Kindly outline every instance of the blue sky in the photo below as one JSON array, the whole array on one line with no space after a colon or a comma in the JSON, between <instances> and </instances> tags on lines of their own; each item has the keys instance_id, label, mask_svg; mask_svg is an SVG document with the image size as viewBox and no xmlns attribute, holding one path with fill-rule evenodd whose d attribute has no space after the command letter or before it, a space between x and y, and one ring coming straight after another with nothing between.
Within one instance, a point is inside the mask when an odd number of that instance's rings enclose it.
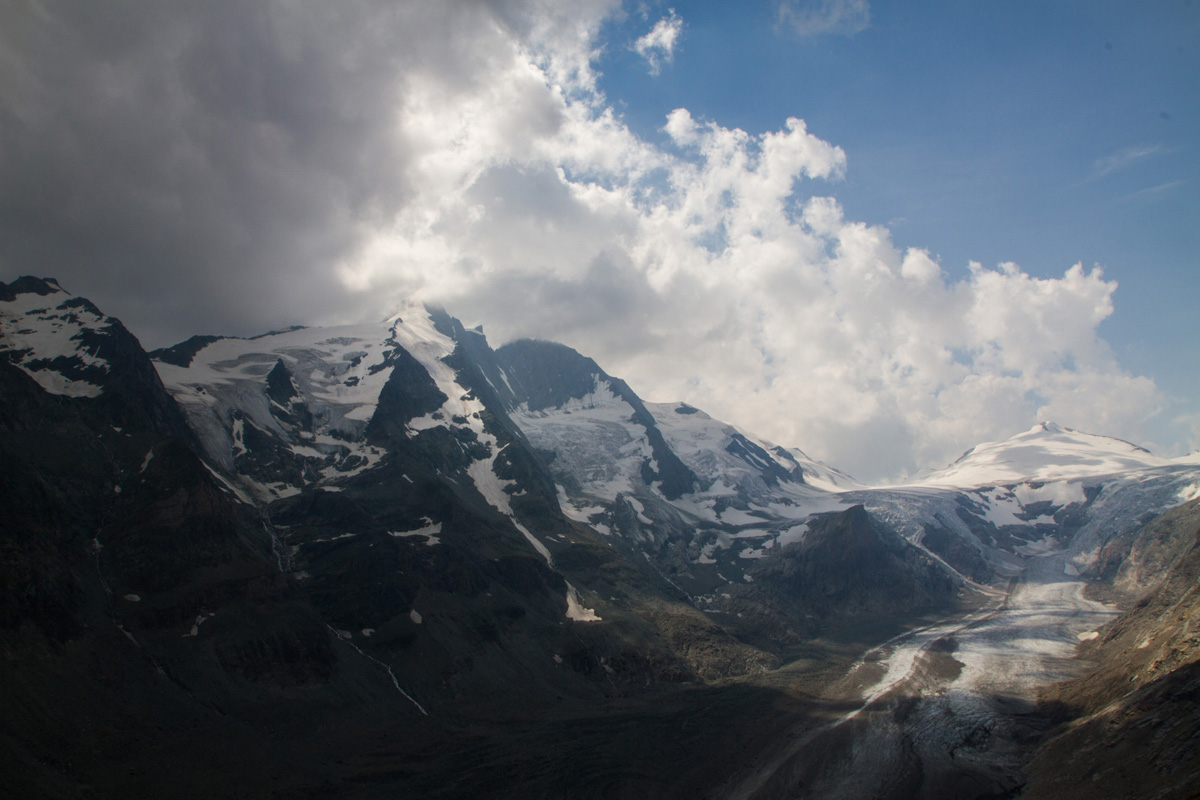
<instances>
[{"instance_id":1,"label":"blue sky","mask_svg":"<svg viewBox=\"0 0 1200 800\"><path fill-rule=\"evenodd\" d=\"M974 444L1013 436L1042 420L1130 440L1169 456L1200 447L1200 328L1193 310L1200 282L1200 2L1003 2L887 3L851 0L678 3L631 0L442 0L435 2L284 0L182 4L132 0L119 4L0 4L0 264L6 276L51 275L121 319L150 348L202 333L249 335L293 324L338 324L383 318L410 299L439 303L469 325L483 324L493 344L530 336L563 342L592 357L650 401L684 401L776 443L798 447L864 480L894 480L949 462Z\"/></svg>"},{"instance_id":2,"label":"blue sky","mask_svg":"<svg viewBox=\"0 0 1200 800\"><path fill-rule=\"evenodd\" d=\"M1200 3L1170 0L1163 2L915 2L870 4L865 28L806 34L780 18L779 3L671 2L683 25L671 61L651 75L643 58L621 43L637 36L665 13L660 5L611 23L608 45L598 63L601 87L640 136L659 140L665 114L682 105L698 116L755 133L776 130L787 116L803 117L810 132L845 149L848 163L844 180L832 188L848 217L888 226L897 245L927 248L950 274L964 274L970 260L990 266L1012 260L1033 276L1056 277L1074 263L1103 266L1105 277L1119 282L1114 312L1099 328L1126 367L1150 374L1165 391L1184 399L1200 396Z\"/></svg>"}]
</instances>

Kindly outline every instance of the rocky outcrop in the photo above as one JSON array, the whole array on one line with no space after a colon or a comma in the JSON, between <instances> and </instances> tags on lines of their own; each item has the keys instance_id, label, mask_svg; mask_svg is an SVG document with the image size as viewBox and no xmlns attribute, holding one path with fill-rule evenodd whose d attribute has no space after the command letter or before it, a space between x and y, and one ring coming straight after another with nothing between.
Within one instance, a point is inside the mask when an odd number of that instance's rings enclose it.
<instances>
[{"instance_id":1,"label":"rocky outcrop","mask_svg":"<svg viewBox=\"0 0 1200 800\"><path fill-rule=\"evenodd\" d=\"M870 620L883 625L916 613L949 609L955 602L963 581L917 548L897 536L876 526L860 505L812 521L803 541L785 546L778 556L765 560L750 571L752 583L730 586L731 597L724 610L743 618L758 636L783 643L794 642L832 627Z\"/></svg>"}]
</instances>

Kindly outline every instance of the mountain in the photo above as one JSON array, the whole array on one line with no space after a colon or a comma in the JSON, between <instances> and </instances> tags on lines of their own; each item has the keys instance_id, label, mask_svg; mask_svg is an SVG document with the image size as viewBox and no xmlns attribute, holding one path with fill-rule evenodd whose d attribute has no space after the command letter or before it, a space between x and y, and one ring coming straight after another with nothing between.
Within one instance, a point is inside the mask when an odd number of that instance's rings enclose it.
<instances>
[{"instance_id":1,"label":"mountain","mask_svg":"<svg viewBox=\"0 0 1200 800\"><path fill-rule=\"evenodd\" d=\"M1119 439L1080 432L1049 422L1043 422L1007 440L977 445L949 466L926 475L916 481L917 485L963 487L977 487L1036 481L1050 482L1189 464L1200 463L1195 454L1186 459L1168 459L1156 456L1147 450Z\"/></svg>"},{"instance_id":2,"label":"mountain","mask_svg":"<svg viewBox=\"0 0 1200 800\"><path fill-rule=\"evenodd\" d=\"M1157 514L1189 499L1199 462L1194 456L1177 459L1162 458L1121 440L1079 432L1050 423L1042 423L1008 440L978 445L945 469L928 473L907 484L846 493L847 498L862 500L872 514L913 542L921 544L963 574L982 581L1019 574L1028 559L1064 552L1072 575L1090 575L1100 569L1096 559L1107 542L1122 539Z\"/></svg>"},{"instance_id":3,"label":"mountain","mask_svg":"<svg viewBox=\"0 0 1200 800\"><path fill-rule=\"evenodd\" d=\"M832 467L719 421L687 403L651 403L572 348L525 339L496 348L443 310L412 304L380 323L325 328L297 327L249 338L198 336L148 355L120 322L48 279L22 278L0 288L0 499L9 511L0 530L0 680L8 713L0 726L12 792L49 797L306 793L323 796L561 796L565 786L593 786L595 796L699 796L744 779L730 796L788 796L808 774L807 742L826 748L826 795L881 791L894 774L952 775L1009 792L1023 780L1019 758L1030 750L1027 719L994 697L1028 698L1052 676L1073 677L1072 643L1113 614L1093 598L1134 602L1165 569L1182 570L1187 534L1146 534L1150 520L1200 493L1200 463L1158 458L1127 443L1044 424L1004 442L979 445L954 464L902 486L867 487ZM1026 672L1003 660L1002 638ZM849 753L879 753L863 764Z\"/></svg>"},{"instance_id":4,"label":"mountain","mask_svg":"<svg viewBox=\"0 0 1200 800\"><path fill-rule=\"evenodd\" d=\"M1158 517L1139 532L1129 544L1130 554L1121 565L1118 586L1135 597L1128 613L1088 637L1081 647L1084 657L1096 665L1086 676L1045 689L1042 700L1064 721L1037 749L1031 763L1031 780L1025 796L1033 798L1073 797L1086 780L1091 795L1103 798L1134 797L1152 787L1156 798L1192 798L1200 784L1200 703L1200 630L1200 500L1193 500Z\"/></svg>"},{"instance_id":5,"label":"mountain","mask_svg":"<svg viewBox=\"0 0 1200 800\"><path fill-rule=\"evenodd\" d=\"M7 791L16 796L143 796L179 782L181 758L191 759L187 781L196 795L221 791L216 785L239 779L260 790L291 768L304 772L302 754L267 760L270 747L259 735L269 727L307 723L312 717L289 706L302 697L309 710L347 705L405 713L397 704L361 683L362 668L330 641L326 625L281 572L256 513L230 493L193 451L195 438L138 342L116 321L52 282L26 278L3 287L0 377L0 490L5 510L0 532L0 678L6 711L0 729ZM264 762L272 766L255 779Z\"/></svg>"},{"instance_id":6,"label":"mountain","mask_svg":"<svg viewBox=\"0 0 1200 800\"><path fill-rule=\"evenodd\" d=\"M795 552L822 553L832 559L809 567L844 585L838 616L886 615L912 611L912 605L872 604L849 596L869 589L856 575L838 575L855 558L804 545L812 523L829 515L848 515L843 530L871 529L871 544L854 548L858 555L872 554L879 548L905 553L912 570L881 571L900 593L923 598L930 606L953 603L959 587L948 571L942 571L935 591L929 591L928 575L934 560L889 532L875 532L870 522L838 493L844 487L860 487L853 479L794 450L790 451L741 432L684 403L646 404L623 382L608 376L591 360L559 344L525 340L501 346L496 355L515 393L511 417L532 445L547 456L563 512L644 559L696 607L773 651L812 632L816 598L808 591L797 592L792 569L777 570L775 554L790 564ZM784 604L763 598L773 590L756 585L762 578L783 584Z\"/></svg>"}]
</instances>

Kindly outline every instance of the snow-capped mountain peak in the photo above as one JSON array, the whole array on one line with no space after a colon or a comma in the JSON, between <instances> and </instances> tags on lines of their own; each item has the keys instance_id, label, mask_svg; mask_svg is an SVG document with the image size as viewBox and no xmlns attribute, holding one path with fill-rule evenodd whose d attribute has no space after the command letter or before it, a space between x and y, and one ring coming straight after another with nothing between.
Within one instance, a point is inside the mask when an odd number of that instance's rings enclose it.
<instances>
[{"instance_id":1,"label":"snow-capped mountain peak","mask_svg":"<svg viewBox=\"0 0 1200 800\"><path fill-rule=\"evenodd\" d=\"M1116 438L1085 433L1046 420L1004 441L983 443L969 450L960 458L945 468L913 481L913 485L957 487L970 487L1011 484L1017 482L1059 480L1168 466L1179 462L1155 455L1144 448Z\"/></svg>"},{"instance_id":2,"label":"snow-capped mountain peak","mask_svg":"<svg viewBox=\"0 0 1200 800\"><path fill-rule=\"evenodd\" d=\"M411 303L381 322L329 327L297 327L249 338L199 337L151 354L164 383L187 413L212 460L255 484L255 495L270 497L295 493L303 484L322 483L360 471L378 461L382 451L366 442L366 434L380 404L388 401L385 388L397 367L421 387L420 397L400 404L414 416L403 421L414 431L453 417L473 419L478 404L464 399L464 391L454 381L454 371L442 361L455 349L455 342L438 330L429 309ZM274 459L283 458L292 465L285 478L270 472L251 479L258 470L250 451L268 446Z\"/></svg>"},{"instance_id":3,"label":"snow-capped mountain peak","mask_svg":"<svg viewBox=\"0 0 1200 800\"><path fill-rule=\"evenodd\" d=\"M104 315L86 298L69 295L53 278L42 279L26 276L7 284L0 283L0 356L24 371L49 393L74 397L96 397L103 393L102 381L109 369L108 361L99 354L104 331L116 321Z\"/></svg>"}]
</instances>

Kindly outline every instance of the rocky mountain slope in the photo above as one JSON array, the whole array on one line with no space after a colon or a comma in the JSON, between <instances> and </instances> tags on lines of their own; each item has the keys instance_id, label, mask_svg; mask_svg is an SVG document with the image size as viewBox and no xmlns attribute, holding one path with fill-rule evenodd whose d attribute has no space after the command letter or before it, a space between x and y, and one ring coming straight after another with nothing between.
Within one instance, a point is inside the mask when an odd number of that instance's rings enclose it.
<instances>
[{"instance_id":1,"label":"rocky mountain slope","mask_svg":"<svg viewBox=\"0 0 1200 800\"><path fill-rule=\"evenodd\" d=\"M0 678L6 710L1 730L6 792L14 796L145 796L177 783L182 759L192 760L187 778L196 796L215 791L224 767L252 787L306 772L300 758L267 755L260 733L274 727L310 723L316 710L351 706L356 714L411 713L373 683L358 657L337 647L324 622L282 572L255 512L232 495L194 453L195 439L144 352L124 327L49 282L25 279L5 287L14 300L3 307L5 361L0 362L0 485L5 511L0 531ZM303 697L304 710L290 705Z\"/></svg>"},{"instance_id":2,"label":"rocky mountain slope","mask_svg":"<svg viewBox=\"0 0 1200 800\"><path fill-rule=\"evenodd\" d=\"M247 339L204 335L147 355L121 323L49 279L24 278L0 286L0 492L7 512L0 528L0 644L7 715L0 727L6 771L18 793L62 797L179 793L209 796L237 785L251 794L290 790L356 796L420 786L425 796L468 796L505 775L515 794L534 784L553 796L569 775L610 774L596 796L617 796L637 785L686 797L740 769L739 757L818 708L813 694L831 688L865 648L916 623L982 613L1027 575L1045 586L1079 587L1095 578L1121 599L1136 596L1169 563L1182 570L1181 533L1166 550L1137 533L1149 518L1200 493L1200 464L1159 459L1126 443L1043 424L1006 442L979 446L947 469L901 487L866 487L827 465L723 423L685 403L649 403L586 357L558 344L522 340L498 348L439 309L411 306L379 324L282 330ZM667 777L639 785L656 756L650 731L674 727L698 706L710 706L711 731L689 734ZM896 665L915 652L889 645L875 657L890 659L878 698L907 683ZM1033 619L1066 595L1029 590L1013 605ZM1047 623L1043 635L1073 638L1091 618ZM556 768L536 777L522 772L530 748ZM572 759L578 746L597 754L582 774ZM649 737L611 737L636 719ZM472 777L460 775L463 758L480 762ZM856 693L868 684L852 681L836 691ZM742 736L749 713L759 732Z\"/></svg>"},{"instance_id":3,"label":"rocky mountain slope","mask_svg":"<svg viewBox=\"0 0 1200 800\"><path fill-rule=\"evenodd\" d=\"M1200 785L1200 554L1200 500L1194 500L1159 516L1126 544L1128 555L1121 561L1115 586L1122 597L1135 597L1126 613L1081 644L1081 656L1096 666L1082 678L1046 689L1042 699L1064 722L1037 750L1031 764L1031 780L1025 795L1032 798L1076 797L1080 786L1087 785L1089 795L1105 798L1144 796L1191 799ZM1105 583L1097 585L1105 595L1113 592Z\"/></svg>"}]
</instances>

